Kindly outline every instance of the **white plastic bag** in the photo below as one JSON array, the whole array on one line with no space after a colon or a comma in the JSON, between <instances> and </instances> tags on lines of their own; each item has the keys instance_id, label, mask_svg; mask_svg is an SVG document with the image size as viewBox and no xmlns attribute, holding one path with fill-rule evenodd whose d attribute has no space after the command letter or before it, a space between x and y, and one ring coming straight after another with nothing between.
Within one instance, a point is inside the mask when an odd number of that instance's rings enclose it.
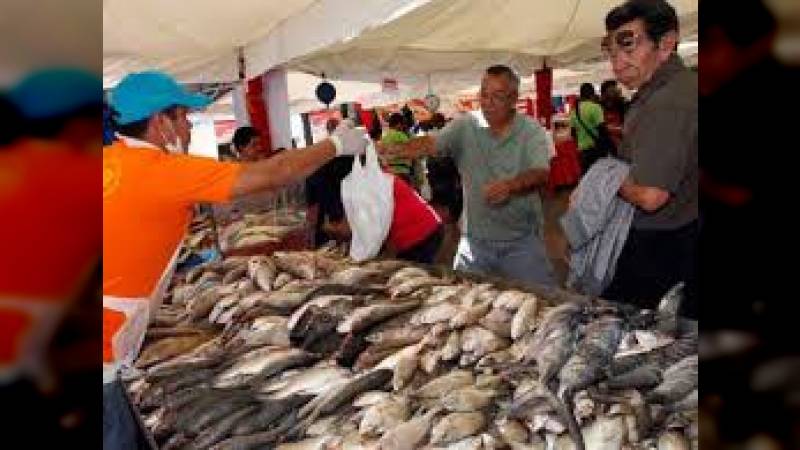
<instances>
[{"instance_id":1,"label":"white plastic bag","mask_svg":"<svg viewBox=\"0 0 800 450\"><path fill-rule=\"evenodd\" d=\"M352 238L350 248L350 257L356 261L363 261L372 258L378 254L389 232L392 220L394 207L393 188L393 176L382 171L378 162L378 158L374 145L370 143L366 151L366 163L363 167L358 156L354 160L351 173L341 181L341 194L346 216L351 232Z\"/></svg>"}]
</instances>

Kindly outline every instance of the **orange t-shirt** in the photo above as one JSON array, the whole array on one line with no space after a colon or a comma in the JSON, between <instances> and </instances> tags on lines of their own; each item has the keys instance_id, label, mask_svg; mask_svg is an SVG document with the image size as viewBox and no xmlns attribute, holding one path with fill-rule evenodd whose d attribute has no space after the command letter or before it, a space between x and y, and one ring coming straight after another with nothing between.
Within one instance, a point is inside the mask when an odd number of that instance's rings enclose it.
<instances>
[{"instance_id":1,"label":"orange t-shirt","mask_svg":"<svg viewBox=\"0 0 800 450\"><path fill-rule=\"evenodd\" d=\"M103 294L121 297L146 297L151 295L185 233L191 218L191 206L198 202L223 202L230 199L232 190L242 166L236 163L225 163L204 157L170 154L155 148L131 148L120 140L103 150Z\"/></svg>"},{"instance_id":2,"label":"orange t-shirt","mask_svg":"<svg viewBox=\"0 0 800 450\"><path fill-rule=\"evenodd\" d=\"M0 234L3 238L3 246L0 252L0 298L31 299L41 301L66 301L77 293L89 272L99 261L102 237L100 224L101 200L99 193L101 174L99 156L77 152L61 144L31 139L24 139L0 150Z\"/></svg>"}]
</instances>

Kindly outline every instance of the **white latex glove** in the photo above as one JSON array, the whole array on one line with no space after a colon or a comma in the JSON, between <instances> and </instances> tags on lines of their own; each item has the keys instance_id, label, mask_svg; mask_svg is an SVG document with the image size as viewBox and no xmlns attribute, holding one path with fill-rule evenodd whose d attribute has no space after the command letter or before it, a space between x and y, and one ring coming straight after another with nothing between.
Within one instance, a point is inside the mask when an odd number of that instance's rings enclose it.
<instances>
[{"instance_id":1,"label":"white latex glove","mask_svg":"<svg viewBox=\"0 0 800 450\"><path fill-rule=\"evenodd\" d=\"M330 138L336 149L336 156L351 155L360 155L364 153L369 142L364 129L353 128L352 123L343 122L334 132Z\"/></svg>"}]
</instances>

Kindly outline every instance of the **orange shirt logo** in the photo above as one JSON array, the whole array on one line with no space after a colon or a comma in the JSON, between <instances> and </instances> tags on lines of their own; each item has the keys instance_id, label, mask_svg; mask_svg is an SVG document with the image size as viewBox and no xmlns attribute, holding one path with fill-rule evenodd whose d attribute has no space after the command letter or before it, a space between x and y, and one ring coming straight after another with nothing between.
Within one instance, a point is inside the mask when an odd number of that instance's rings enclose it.
<instances>
[{"instance_id":1,"label":"orange shirt logo","mask_svg":"<svg viewBox=\"0 0 800 450\"><path fill-rule=\"evenodd\" d=\"M118 157L106 157L103 161L103 199L107 198L115 193L120 184L121 174L122 170L120 158Z\"/></svg>"}]
</instances>

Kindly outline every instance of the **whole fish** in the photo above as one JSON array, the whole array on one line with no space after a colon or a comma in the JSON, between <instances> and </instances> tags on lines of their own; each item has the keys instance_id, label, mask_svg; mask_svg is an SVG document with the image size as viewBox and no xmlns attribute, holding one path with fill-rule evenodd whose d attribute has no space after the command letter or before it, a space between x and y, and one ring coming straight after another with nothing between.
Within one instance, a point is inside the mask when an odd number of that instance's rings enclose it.
<instances>
[{"instance_id":1,"label":"whole fish","mask_svg":"<svg viewBox=\"0 0 800 450\"><path fill-rule=\"evenodd\" d=\"M390 397L382 401L369 407L365 411L359 426L359 433L364 436L378 437L408 419L409 409L407 400L403 398L398 398Z\"/></svg>"},{"instance_id":2,"label":"whole fish","mask_svg":"<svg viewBox=\"0 0 800 450\"><path fill-rule=\"evenodd\" d=\"M413 315L410 322L412 326L417 326L425 324L433 324L439 322L448 322L460 312L460 307L449 303L441 303L421 309Z\"/></svg>"},{"instance_id":3,"label":"whole fish","mask_svg":"<svg viewBox=\"0 0 800 450\"><path fill-rule=\"evenodd\" d=\"M380 276L382 272L378 270L361 267L350 267L337 272L332 275L331 280L332 282L336 283L352 285L356 285L368 282L375 279Z\"/></svg>"},{"instance_id":4,"label":"whole fish","mask_svg":"<svg viewBox=\"0 0 800 450\"><path fill-rule=\"evenodd\" d=\"M494 308L504 308L512 312L517 311L520 306L529 298L529 294L516 290L502 291L495 299L493 304Z\"/></svg>"},{"instance_id":5,"label":"whole fish","mask_svg":"<svg viewBox=\"0 0 800 450\"><path fill-rule=\"evenodd\" d=\"M215 444L228 436L234 427L239 421L257 411L259 407L258 405L250 405L229 415L200 433L193 441L193 445L199 448L205 448Z\"/></svg>"},{"instance_id":6,"label":"whole fish","mask_svg":"<svg viewBox=\"0 0 800 450\"><path fill-rule=\"evenodd\" d=\"M330 385L340 383L348 380L350 376L350 372L340 367L328 365L328 366L313 367L298 372L297 374L269 382L260 389L261 392L277 394L277 398L284 397L295 394L318 394L324 392Z\"/></svg>"},{"instance_id":7,"label":"whole fish","mask_svg":"<svg viewBox=\"0 0 800 450\"><path fill-rule=\"evenodd\" d=\"M442 400L442 406L445 410L453 412L471 412L480 410L487 407L497 394L497 393L491 390L482 389L478 389L474 387L466 387L448 393Z\"/></svg>"},{"instance_id":8,"label":"whole fish","mask_svg":"<svg viewBox=\"0 0 800 450\"><path fill-rule=\"evenodd\" d=\"M218 376L215 386L219 387L234 386L242 383L254 376L265 378L289 368L305 365L317 360L318 356L299 349L287 349L275 347L263 347L247 353L237 360L235 364Z\"/></svg>"},{"instance_id":9,"label":"whole fish","mask_svg":"<svg viewBox=\"0 0 800 450\"><path fill-rule=\"evenodd\" d=\"M468 412L466 413L452 413L445 416L434 425L431 431L431 436L430 440L432 444L453 442L475 434L479 432L485 427L486 423L484 414L479 412Z\"/></svg>"},{"instance_id":10,"label":"whole fish","mask_svg":"<svg viewBox=\"0 0 800 450\"><path fill-rule=\"evenodd\" d=\"M671 335L676 335L678 331L678 314L684 295L685 283L680 282L668 291L659 303L656 314L656 329L664 333Z\"/></svg>"},{"instance_id":11,"label":"whole fish","mask_svg":"<svg viewBox=\"0 0 800 450\"><path fill-rule=\"evenodd\" d=\"M460 331L456 330L451 331L443 348L441 352L441 359L445 361L451 361L457 358L461 351L461 336Z\"/></svg>"},{"instance_id":12,"label":"whole fish","mask_svg":"<svg viewBox=\"0 0 800 450\"><path fill-rule=\"evenodd\" d=\"M398 425L384 434L380 440L378 445L380 450L414 450L420 445L430 429L432 420L439 411L434 409L424 414L411 419Z\"/></svg>"},{"instance_id":13,"label":"whole fish","mask_svg":"<svg viewBox=\"0 0 800 450\"><path fill-rule=\"evenodd\" d=\"M572 353L577 337L577 325L583 314L583 309L582 305L567 303L550 309L544 316L540 325L535 332L532 344L523 356L523 363L535 359L540 380L547 385L559 372Z\"/></svg>"},{"instance_id":14,"label":"whole fish","mask_svg":"<svg viewBox=\"0 0 800 450\"><path fill-rule=\"evenodd\" d=\"M366 336L366 340L375 346L389 348L396 348L417 343L424 337L428 330L428 327L411 328L409 327L402 327L393 329L373 332Z\"/></svg>"},{"instance_id":15,"label":"whole fish","mask_svg":"<svg viewBox=\"0 0 800 450\"><path fill-rule=\"evenodd\" d=\"M265 256L253 256L248 262L247 274L256 286L258 287L263 291L268 292L273 289L273 284L278 273L277 267L271 259Z\"/></svg>"},{"instance_id":16,"label":"whole fish","mask_svg":"<svg viewBox=\"0 0 800 450\"><path fill-rule=\"evenodd\" d=\"M358 376L351 380L343 384L334 386L327 394L324 394L312 403L300 410L299 415L303 420L294 427L289 434L290 437L299 437L304 435L307 428L320 416L330 414L347 402L350 401L361 393L381 387L387 384L392 377L392 371L388 369L377 369Z\"/></svg>"},{"instance_id":17,"label":"whole fish","mask_svg":"<svg viewBox=\"0 0 800 450\"><path fill-rule=\"evenodd\" d=\"M309 280L315 279L317 275L317 268L315 262L315 258L314 254L289 252L274 252L272 256L277 267L282 271L289 273L298 278Z\"/></svg>"},{"instance_id":18,"label":"whole fish","mask_svg":"<svg viewBox=\"0 0 800 450\"><path fill-rule=\"evenodd\" d=\"M520 306L517 310L512 320L511 327L511 338L516 340L526 333L534 330L536 326L536 319L539 312L539 302L538 298L532 295L528 295L524 302Z\"/></svg>"},{"instance_id":19,"label":"whole fish","mask_svg":"<svg viewBox=\"0 0 800 450\"><path fill-rule=\"evenodd\" d=\"M630 371L610 378L601 383L601 387L608 389L649 389L654 387L661 383L663 379L662 375L662 371L652 364L647 364L634 369Z\"/></svg>"},{"instance_id":20,"label":"whole fish","mask_svg":"<svg viewBox=\"0 0 800 450\"><path fill-rule=\"evenodd\" d=\"M528 441L528 429L518 421L513 419L501 419L497 421L496 426L501 436L506 443L523 443Z\"/></svg>"},{"instance_id":21,"label":"whole fish","mask_svg":"<svg viewBox=\"0 0 800 450\"><path fill-rule=\"evenodd\" d=\"M284 272L280 272L276 277L273 283L273 287L276 291L282 289L289 283L294 279L291 274Z\"/></svg>"},{"instance_id":22,"label":"whole fish","mask_svg":"<svg viewBox=\"0 0 800 450\"><path fill-rule=\"evenodd\" d=\"M237 266L230 270L225 273L222 279L222 283L226 285L235 282L239 280L243 277L248 274L247 266Z\"/></svg>"},{"instance_id":23,"label":"whole fish","mask_svg":"<svg viewBox=\"0 0 800 450\"><path fill-rule=\"evenodd\" d=\"M449 323L449 327L452 329L461 328L475 325L488 313L491 303L487 302L481 303L472 306L464 306L461 311L452 318Z\"/></svg>"},{"instance_id":24,"label":"whole fish","mask_svg":"<svg viewBox=\"0 0 800 450\"><path fill-rule=\"evenodd\" d=\"M475 381L472 371L466 370L455 370L432 380L422 386L413 393L414 396L420 398L437 399L442 397L452 391L464 387L473 385Z\"/></svg>"},{"instance_id":25,"label":"whole fish","mask_svg":"<svg viewBox=\"0 0 800 450\"><path fill-rule=\"evenodd\" d=\"M353 332L359 332L367 329L376 324L403 313L414 309L418 307L420 303L417 299L404 302L396 303L379 303L355 309L346 319L337 326L337 331L343 334Z\"/></svg>"},{"instance_id":26,"label":"whole fish","mask_svg":"<svg viewBox=\"0 0 800 450\"><path fill-rule=\"evenodd\" d=\"M247 435L264 430L271 424L278 421L287 413L292 410L295 410L308 402L314 396L306 395L296 395L281 399L266 402L260 406L258 411L241 420L232 430L232 435Z\"/></svg>"},{"instance_id":27,"label":"whole fish","mask_svg":"<svg viewBox=\"0 0 800 450\"><path fill-rule=\"evenodd\" d=\"M419 277L410 279L396 286L390 288L390 293L392 298L402 297L410 295L419 290L425 288L429 288L435 286L445 285L448 283L440 278L430 277Z\"/></svg>"},{"instance_id":28,"label":"whole fish","mask_svg":"<svg viewBox=\"0 0 800 450\"><path fill-rule=\"evenodd\" d=\"M567 361L561 369L559 375L561 385L560 390L570 395L593 384L602 378L611 362L622 337L622 324L621 319L611 316L596 319L586 326L584 339L579 343L576 351Z\"/></svg>"},{"instance_id":29,"label":"whole fish","mask_svg":"<svg viewBox=\"0 0 800 450\"><path fill-rule=\"evenodd\" d=\"M513 319L513 313L504 308L494 308L489 311L489 313L481 319L478 324L483 327L491 331L497 335L504 338L511 338L511 326Z\"/></svg>"},{"instance_id":30,"label":"whole fish","mask_svg":"<svg viewBox=\"0 0 800 450\"><path fill-rule=\"evenodd\" d=\"M217 288L210 288L188 300L186 304L186 310L191 319L196 320L207 317L220 297Z\"/></svg>"},{"instance_id":31,"label":"whole fish","mask_svg":"<svg viewBox=\"0 0 800 450\"><path fill-rule=\"evenodd\" d=\"M434 286L430 296L423 301L427 305L432 305L444 302L453 301L465 295L469 295L468 290L470 289L465 286Z\"/></svg>"},{"instance_id":32,"label":"whole fish","mask_svg":"<svg viewBox=\"0 0 800 450\"><path fill-rule=\"evenodd\" d=\"M178 337L166 338L149 345L144 349L134 365L138 368L147 368L159 362L165 361L189 351L208 341L212 337L207 334L198 334L200 335Z\"/></svg>"},{"instance_id":33,"label":"whole fish","mask_svg":"<svg viewBox=\"0 0 800 450\"><path fill-rule=\"evenodd\" d=\"M489 353L507 348L511 343L507 340L498 336L491 331L479 326L472 326L463 330L461 334L461 351L465 353L470 352L477 359Z\"/></svg>"},{"instance_id":34,"label":"whole fish","mask_svg":"<svg viewBox=\"0 0 800 450\"><path fill-rule=\"evenodd\" d=\"M672 365L664 371L662 383L646 395L646 401L653 403L665 403L674 402L682 399L697 388L698 382L698 355L691 355Z\"/></svg>"},{"instance_id":35,"label":"whole fish","mask_svg":"<svg viewBox=\"0 0 800 450\"><path fill-rule=\"evenodd\" d=\"M431 275L425 270L415 267L406 267L398 270L392 275L386 283L387 287L393 288L400 285L405 282L415 278L431 278Z\"/></svg>"}]
</instances>

